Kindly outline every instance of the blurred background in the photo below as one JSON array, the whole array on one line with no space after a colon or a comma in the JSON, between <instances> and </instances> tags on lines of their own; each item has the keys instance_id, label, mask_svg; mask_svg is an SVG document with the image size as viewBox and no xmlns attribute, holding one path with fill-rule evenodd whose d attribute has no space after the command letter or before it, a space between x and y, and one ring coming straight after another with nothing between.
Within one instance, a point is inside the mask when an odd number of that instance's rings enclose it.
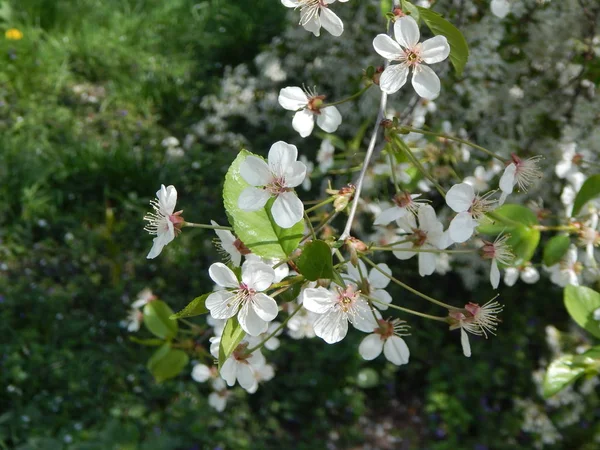
<instances>
[{"instance_id":1,"label":"blurred background","mask_svg":"<svg viewBox=\"0 0 600 450\"><path fill-rule=\"evenodd\" d=\"M224 412L217 412L207 404L208 387L193 381L187 368L180 377L158 384L144 366L153 349L131 343L125 318L139 291L149 288L176 311L212 287L206 268L218 258L211 231L187 230L152 262L145 259L152 242L141 221L160 184L175 184L187 221L225 220L220 191L225 171L242 146L262 155L279 138L295 144L313 161L323 135L301 140L291 128L291 116L276 104L280 87L313 84L336 100L359 90L363 69L380 63L370 44L383 25L379 0L332 4L347 28L339 40L325 34L318 39L297 26L298 15L275 0L244 2L212 0L1 0L0 9L0 449L326 449L597 449L600 430L597 379L587 380L546 402L540 395L540 377L552 356L585 340L564 311L561 289L543 279L533 286L500 287L505 309L498 337L473 340L473 358L461 355L458 334L427 321L414 321L408 342L412 361L399 369L383 360L363 362L356 350L362 335L352 332L342 345L328 346L318 339L295 341L287 339L266 358L276 366L277 376L252 395L235 388ZM491 14L488 0L457 0L435 6L464 31L472 57L461 79L442 67L443 89L427 122L432 129L463 130L474 141L505 154L515 150L544 155L551 180L527 198L543 197L550 209L561 191L550 176L564 142L573 142L597 155L600 140L599 109L594 92L600 78L597 2L515 0L505 20ZM403 280L448 303L484 302L493 296L484 268L457 261L457 271L421 279L414 264L401 263ZM366 125L374 119L378 93L371 89L361 100L339 107L345 119L336 139L361 146ZM415 95L409 89L393 98L392 106L402 111ZM316 179L308 196L317 197L321 184ZM416 303L403 292L391 290L392 296ZM448 144L442 152L461 151Z\"/></svg>"}]
</instances>

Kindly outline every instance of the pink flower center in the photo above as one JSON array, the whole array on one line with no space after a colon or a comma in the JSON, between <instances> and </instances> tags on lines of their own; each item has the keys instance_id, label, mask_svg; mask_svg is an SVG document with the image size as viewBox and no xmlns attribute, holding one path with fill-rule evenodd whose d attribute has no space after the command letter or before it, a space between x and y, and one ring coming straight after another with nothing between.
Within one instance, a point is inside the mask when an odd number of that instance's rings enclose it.
<instances>
[{"instance_id":1,"label":"pink flower center","mask_svg":"<svg viewBox=\"0 0 600 450\"><path fill-rule=\"evenodd\" d=\"M274 177L270 183L264 187L271 195L279 195L292 189L286 187L286 181L284 177Z\"/></svg>"},{"instance_id":2,"label":"pink flower center","mask_svg":"<svg viewBox=\"0 0 600 450\"><path fill-rule=\"evenodd\" d=\"M421 51L420 50L420 46L419 44L413 48L404 50L404 54L402 59L405 64L410 67L415 67L419 65L423 61L420 55Z\"/></svg>"}]
</instances>

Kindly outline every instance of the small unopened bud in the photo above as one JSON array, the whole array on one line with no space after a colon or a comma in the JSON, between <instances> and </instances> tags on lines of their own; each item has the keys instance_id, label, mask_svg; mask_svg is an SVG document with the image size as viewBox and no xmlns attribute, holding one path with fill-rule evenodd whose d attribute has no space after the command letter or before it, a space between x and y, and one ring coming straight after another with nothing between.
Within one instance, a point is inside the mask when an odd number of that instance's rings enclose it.
<instances>
[{"instance_id":1,"label":"small unopened bud","mask_svg":"<svg viewBox=\"0 0 600 450\"><path fill-rule=\"evenodd\" d=\"M383 128L387 128L385 129L391 128L394 126L393 121L389 119L384 119L380 122L380 126Z\"/></svg>"},{"instance_id":2,"label":"small unopened bud","mask_svg":"<svg viewBox=\"0 0 600 450\"><path fill-rule=\"evenodd\" d=\"M318 95L320 96L315 96L309 99L309 101L307 107L309 110L316 114L320 114L320 110L324 103L324 99L327 98L323 95Z\"/></svg>"},{"instance_id":3,"label":"small unopened bud","mask_svg":"<svg viewBox=\"0 0 600 450\"><path fill-rule=\"evenodd\" d=\"M326 192L331 195L335 197L333 204L336 212L340 212L344 210L347 206L349 202L353 199L356 189L354 185L348 183L348 185L338 190L331 189L327 189Z\"/></svg>"},{"instance_id":4,"label":"small unopened bud","mask_svg":"<svg viewBox=\"0 0 600 450\"><path fill-rule=\"evenodd\" d=\"M378 66L375 71L374 75L372 76L372 80L374 84L379 85L380 83L380 77L384 70L384 67L382 66Z\"/></svg>"},{"instance_id":5,"label":"small unopened bud","mask_svg":"<svg viewBox=\"0 0 600 450\"><path fill-rule=\"evenodd\" d=\"M393 11L394 16L397 18L403 17L407 15L400 7L395 7Z\"/></svg>"},{"instance_id":6,"label":"small unopened bud","mask_svg":"<svg viewBox=\"0 0 600 450\"><path fill-rule=\"evenodd\" d=\"M358 266L358 252L363 253L368 250L368 246L365 243L358 239L353 237L349 237L344 241L350 253L350 259L353 265Z\"/></svg>"}]
</instances>

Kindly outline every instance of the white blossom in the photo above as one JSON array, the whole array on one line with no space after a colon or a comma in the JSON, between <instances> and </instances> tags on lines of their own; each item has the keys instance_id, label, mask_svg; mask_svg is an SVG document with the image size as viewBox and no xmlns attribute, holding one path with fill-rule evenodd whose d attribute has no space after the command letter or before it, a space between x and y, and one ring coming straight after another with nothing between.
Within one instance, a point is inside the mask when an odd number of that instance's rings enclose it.
<instances>
[{"instance_id":1,"label":"white blossom","mask_svg":"<svg viewBox=\"0 0 600 450\"><path fill-rule=\"evenodd\" d=\"M360 289L361 294L375 298L382 303L375 302L375 306L382 310L387 310L388 306L392 301L392 297L385 289L390 282L390 277L392 272L388 265L383 263L377 264L377 268L372 268L368 271L363 261L358 259L358 267L351 263L347 265L347 273L342 275L343 278L352 282L357 285ZM385 272L388 276L384 275Z\"/></svg>"},{"instance_id":2,"label":"white blossom","mask_svg":"<svg viewBox=\"0 0 600 450\"><path fill-rule=\"evenodd\" d=\"M386 225L395 220L403 218L408 214L416 214L420 205L422 204L418 199L422 194L411 194L404 192L396 195L393 199L394 206L384 210L378 215L374 222L374 225Z\"/></svg>"},{"instance_id":3,"label":"white blossom","mask_svg":"<svg viewBox=\"0 0 600 450\"><path fill-rule=\"evenodd\" d=\"M177 192L174 186L171 185L166 188L162 184L160 189L156 194L157 199L149 202L155 211L145 215L144 220L149 222L144 229L152 235L157 235L153 240L153 246L147 256L148 259L152 259L159 255L163 248L175 238L176 233L180 231L180 227L184 220L181 216L182 211L174 212L177 199Z\"/></svg>"},{"instance_id":4,"label":"white blossom","mask_svg":"<svg viewBox=\"0 0 600 450\"><path fill-rule=\"evenodd\" d=\"M220 372L221 377L226 381L228 386L233 386L237 380L241 387L248 391L255 391L258 384L256 375L256 371L260 370L266 363L265 359L260 350L256 350L249 355L247 349L248 343L241 343L232 353L222 366Z\"/></svg>"},{"instance_id":5,"label":"white blossom","mask_svg":"<svg viewBox=\"0 0 600 450\"><path fill-rule=\"evenodd\" d=\"M342 117L338 109L334 106L327 106L322 104L326 96L318 95L315 90L304 89L297 87L287 87L280 90L278 101L284 109L296 112L292 121L292 127L296 131L304 138L308 136L312 133L314 127L315 121L320 128L329 133L334 133L342 122Z\"/></svg>"},{"instance_id":6,"label":"white blossom","mask_svg":"<svg viewBox=\"0 0 600 450\"><path fill-rule=\"evenodd\" d=\"M510 11L510 4L508 0L492 0L490 6L492 13L499 18L502 19L508 15Z\"/></svg>"},{"instance_id":7,"label":"white blossom","mask_svg":"<svg viewBox=\"0 0 600 450\"><path fill-rule=\"evenodd\" d=\"M213 263L209 269L209 274L213 281L225 289L219 290L210 294L206 300L206 306L212 316L217 319L227 319L236 315L243 330L251 336L256 336L267 330L269 322L275 319L278 313L278 306L274 299L263 293L272 283L275 276L273 269L264 263L254 262L247 262L242 267L241 282L237 279L236 275L225 265L221 263Z\"/></svg>"},{"instance_id":8,"label":"white blossom","mask_svg":"<svg viewBox=\"0 0 600 450\"><path fill-rule=\"evenodd\" d=\"M561 260L556 264L547 268L550 274L550 278L552 282L561 287L564 287L568 285L580 285L581 269L581 263L578 262L578 253L577 248L573 245L571 245Z\"/></svg>"},{"instance_id":9,"label":"white blossom","mask_svg":"<svg viewBox=\"0 0 600 450\"><path fill-rule=\"evenodd\" d=\"M479 225L479 221L484 217L485 213L492 210L495 201L488 198L493 194L493 190L483 196L476 195L473 187L466 183L461 183L451 187L446 194L446 202L451 209L458 213L452 220L449 227L449 235L452 240L457 243L461 243L467 241L473 234L475 228Z\"/></svg>"},{"instance_id":10,"label":"white blossom","mask_svg":"<svg viewBox=\"0 0 600 450\"><path fill-rule=\"evenodd\" d=\"M355 286L349 284L345 289L337 286L330 290L321 287L315 288L308 288L303 291L302 298L303 304L306 309L320 315L314 323L315 334L330 344L341 341L347 335L348 322L352 323L356 329L366 332L372 332L376 326L375 319L369 305L360 295Z\"/></svg>"},{"instance_id":11,"label":"white blossom","mask_svg":"<svg viewBox=\"0 0 600 450\"><path fill-rule=\"evenodd\" d=\"M538 271L535 267L529 265L525 265L527 266L517 268L515 267L510 267L506 268L504 275L504 283L508 286L513 286L519 278L524 282L528 284L534 284L540 279L540 275Z\"/></svg>"},{"instance_id":12,"label":"white blossom","mask_svg":"<svg viewBox=\"0 0 600 450\"><path fill-rule=\"evenodd\" d=\"M400 62L397 64L388 66L380 76L380 87L383 92L390 94L397 92L406 82L410 69L413 69L412 85L419 96L428 99L435 99L440 93L440 80L436 74L427 64L437 63L446 59L450 52L450 47L445 36L438 35L419 44L420 33L417 22L411 16L405 16L397 19L394 25L394 33L395 41L385 34L380 34L373 40L373 45L377 53L388 60Z\"/></svg>"},{"instance_id":13,"label":"white blossom","mask_svg":"<svg viewBox=\"0 0 600 450\"><path fill-rule=\"evenodd\" d=\"M541 156L535 156L524 160L513 154L512 157L513 162L507 166L500 180L499 185L502 192L499 202L499 206L503 204L508 196L512 193L514 186L518 186L521 191L526 192L530 185L541 178L542 174L538 166Z\"/></svg>"},{"instance_id":14,"label":"white blossom","mask_svg":"<svg viewBox=\"0 0 600 450\"><path fill-rule=\"evenodd\" d=\"M379 320L378 326L373 333L364 338L359 346L359 354L366 360L372 360L376 358L383 352L386 359L396 365L401 365L409 363L410 352L408 347L405 342L401 337L408 328L402 321L396 319L392 321Z\"/></svg>"},{"instance_id":15,"label":"white blossom","mask_svg":"<svg viewBox=\"0 0 600 450\"><path fill-rule=\"evenodd\" d=\"M245 254L250 251L245 247L241 241L234 236L229 230L215 229L218 239L216 246L226 255L226 261L229 260L235 267L239 267L241 263L242 254ZM211 224L214 226L219 226L216 222L211 220Z\"/></svg>"},{"instance_id":16,"label":"white blossom","mask_svg":"<svg viewBox=\"0 0 600 450\"><path fill-rule=\"evenodd\" d=\"M319 150L317 154L317 161L319 164L319 168L322 173L326 173L334 164L334 160L335 148L332 143L330 139L324 139L321 143Z\"/></svg>"},{"instance_id":17,"label":"white blossom","mask_svg":"<svg viewBox=\"0 0 600 450\"><path fill-rule=\"evenodd\" d=\"M511 248L507 243L507 241L510 237L510 235L505 234L501 234L492 242L484 241L484 245L482 249L482 255L484 259L491 259L490 280L491 284L494 289L498 289L500 278L500 273L498 263L506 266L511 263L514 258Z\"/></svg>"},{"instance_id":18,"label":"white blossom","mask_svg":"<svg viewBox=\"0 0 600 450\"><path fill-rule=\"evenodd\" d=\"M306 30L312 32L316 37L320 36L320 31L321 27L325 28L332 35L338 37L343 33L344 29L343 23L339 17L329 9L329 4L333 3L337 0L281 0L283 5L290 8L300 8L300 15L301 13L300 23ZM349 0L338 0L341 2L346 2Z\"/></svg>"},{"instance_id":19,"label":"white blossom","mask_svg":"<svg viewBox=\"0 0 600 450\"><path fill-rule=\"evenodd\" d=\"M298 152L296 146L280 141L272 145L268 155L268 164L260 158L252 155L248 156L240 165L240 175L251 186L242 191L238 200L238 207L244 211L255 211L264 207L269 199L274 196L275 200L271 208L271 213L275 222L282 228L290 228L303 218L304 206L292 189L301 184L306 176L306 166L297 159Z\"/></svg>"}]
</instances>

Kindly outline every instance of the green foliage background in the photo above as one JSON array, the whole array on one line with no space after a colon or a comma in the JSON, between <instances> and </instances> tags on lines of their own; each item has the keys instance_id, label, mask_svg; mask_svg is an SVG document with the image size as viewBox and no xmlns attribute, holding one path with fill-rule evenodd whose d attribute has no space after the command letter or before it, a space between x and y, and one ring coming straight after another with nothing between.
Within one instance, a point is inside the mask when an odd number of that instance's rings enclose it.
<instances>
[{"instance_id":1,"label":"green foliage background","mask_svg":"<svg viewBox=\"0 0 600 450\"><path fill-rule=\"evenodd\" d=\"M403 439L403 449L511 449L510 439L529 449L532 441L520 432L521 418L511 412L513 398L534 395L530 376L544 352L544 324L567 327L559 289L543 285L520 293L518 287L504 290L509 303L500 336L488 342L475 342L472 360L463 358L458 349L458 336L427 322L413 329L410 364L399 369L382 363L364 363L355 351L361 336L351 335L345 345L326 346L319 340L292 342L267 357L277 366L278 376L251 396L237 390L226 412L219 414L206 404L207 389L185 376L157 385L144 366L152 350L128 342L128 333L119 325L136 293L148 285L176 311L211 286L205 270L216 254L208 242L213 234L200 230L187 231L158 260L145 260L152 239L142 231L142 217L159 183L176 184L182 204L189 205L194 216L225 221L218 191L233 154L196 143L181 159L167 159L160 140L171 135L182 137L198 117L201 98L217 89L224 66L252 60L262 46L281 31L285 9L274 0L251 2L171 0L6 0L0 4L3 29L18 28L25 36L19 42L0 38L0 402L0 449L246 449L279 448L320 449L335 431L339 448L348 448L373 439L370 429L391 420L391 433ZM431 294L459 303L491 297L491 291L472 296L454 277L434 277L427 282ZM590 448L585 430L576 423L567 448ZM97 93L98 103L83 102L75 87ZM406 273L408 283L422 283L417 274ZM599 415L592 413L585 419L592 425ZM391 290L396 299L405 295Z\"/></svg>"}]
</instances>

